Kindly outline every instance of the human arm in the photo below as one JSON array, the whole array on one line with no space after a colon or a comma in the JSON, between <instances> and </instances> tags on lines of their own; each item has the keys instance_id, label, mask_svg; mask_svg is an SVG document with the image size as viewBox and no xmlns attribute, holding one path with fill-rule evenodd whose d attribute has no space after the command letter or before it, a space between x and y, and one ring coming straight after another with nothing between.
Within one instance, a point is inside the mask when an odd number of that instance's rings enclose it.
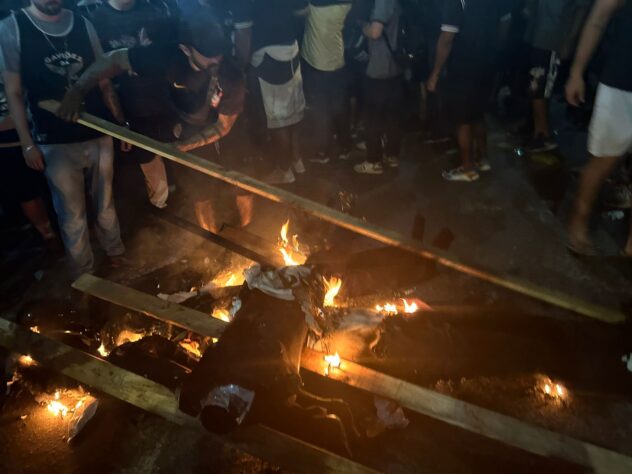
<instances>
[{"instance_id":1,"label":"human arm","mask_svg":"<svg viewBox=\"0 0 632 474\"><path fill-rule=\"evenodd\" d=\"M373 40L377 40L382 36L384 28L384 24L380 22L376 21L372 21L367 23L363 26L363 34L368 38Z\"/></svg>"},{"instance_id":2,"label":"human arm","mask_svg":"<svg viewBox=\"0 0 632 474\"><path fill-rule=\"evenodd\" d=\"M118 49L105 54L92 63L75 83L67 92L56 114L61 118L68 121L77 121L81 105L87 93L93 88L104 80L108 80L123 73L132 71L130 63L127 49Z\"/></svg>"},{"instance_id":3,"label":"human arm","mask_svg":"<svg viewBox=\"0 0 632 474\"><path fill-rule=\"evenodd\" d=\"M441 32L437 41L435 62L431 73L426 83L427 90L431 92L436 92L438 82L442 72L445 67L452 52L455 38L459 32L463 20L464 8L460 0L445 0L442 16Z\"/></svg>"},{"instance_id":4,"label":"human arm","mask_svg":"<svg viewBox=\"0 0 632 474\"><path fill-rule=\"evenodd\" d=\"M20 74L9 72L5 70L2 74L5 87L5 92L11 116L13 119L20 141L24 158L27 165L34 170L41 171L44 169L44 162L42 153L34 143L28 123L27 114L22 87L22 83Z\"/></svg>"},{"instance_id":5,"label":"human arm","mask_svg":"<svg viewBox=\"0 0 632 474\"><path fill-rule=\"evenodd\" d=\"M179 141L175 144L181 151L188 151L214 143L224 137L230 132L238 117L238 114L227 115L219 114L217 122L205 128L193 136L186 140Z\"/></svg>"},{"instance_id":6,"label":"human arm","mask_svg":"<svg viewBox=\"0 0 632 474\"><path fill-rule=\"evenodd\" d=\"M569 79L566 85L566 99L571 105L578 106L585 101L585 84L583 76L590 61L601 40L606 29L610 21L617 10L623 3L623 0L596 0L582 31L580 40L571 69Z\"/></svg>"},{"instance_id":7,"label":"human arm","mask_svg":"<svg viewBox=\"0 0 632 474\"><path fill-rule=\"evenodd\" d=\"M438 39L437 43L435 64L426 84L428 92L436 92L436 90L440 75L443 70L452 50L454 41L456 34L455 32L446 31L442 31Z\"/></svg>"}]
</instances>

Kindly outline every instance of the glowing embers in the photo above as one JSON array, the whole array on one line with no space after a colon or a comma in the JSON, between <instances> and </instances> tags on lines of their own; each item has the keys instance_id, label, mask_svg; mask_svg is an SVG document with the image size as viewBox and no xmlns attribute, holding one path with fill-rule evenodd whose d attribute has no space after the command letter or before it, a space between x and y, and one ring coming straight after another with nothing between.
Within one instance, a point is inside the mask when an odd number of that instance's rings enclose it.
<instances>
[{"instance_id":1,"label":"glowing embers","mask_svg":"<svg viewBox=\"0 0 632 474\"><path fill-rule=\"evenodd\" d=\"M331 307L335 306L335 299L339 292L342 286L342 279L334 276L329 279L330 280L323 278L325 286L326 291L323 304L326 307Z\"/></svg>"},{"instance_id":2,"label":"glowing embers","mask_svg":"<svg viewBox=\"0 0 632 474\"><path fill-rule=\"evenodd\" d=\"M327 365L325 366L324 373L325 376L328 376L332 370L336 369L340 369L342 361L337 351L334 355L324 355L324 359Z\"/></svg>"},{"instance_id":3,"label":"glowing embers","mask_svg":"<svg viewBox=\"0 0 632 474\"><path fill-rule=\"evenodd\" d=\"M307 259L307 255L301 250L298 239L298 235L293 235L291 239L288 239L288 233L290 222L289 218L282 226L278 242L278 249L282 256L286 266L294 266L303 265Z\"/></svg>"}]
</instances>

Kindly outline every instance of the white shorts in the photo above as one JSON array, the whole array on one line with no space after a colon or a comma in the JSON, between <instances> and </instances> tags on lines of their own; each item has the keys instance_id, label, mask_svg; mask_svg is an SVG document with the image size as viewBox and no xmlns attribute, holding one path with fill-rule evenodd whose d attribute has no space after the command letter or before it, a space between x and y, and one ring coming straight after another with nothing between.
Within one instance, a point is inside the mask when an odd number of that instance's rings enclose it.
<instances>
[{"instance_id":1,"label":"white shorts","mask_svg":"<svg viewBox=\"0 0 632 474\"><path fill-rule=\"evenodd\" d=\"M600 83L598 87L593 113L589 129L588 150L594 157L620 157L632 151L632 92L614 88Z\"/></svg>"}]
</instances>

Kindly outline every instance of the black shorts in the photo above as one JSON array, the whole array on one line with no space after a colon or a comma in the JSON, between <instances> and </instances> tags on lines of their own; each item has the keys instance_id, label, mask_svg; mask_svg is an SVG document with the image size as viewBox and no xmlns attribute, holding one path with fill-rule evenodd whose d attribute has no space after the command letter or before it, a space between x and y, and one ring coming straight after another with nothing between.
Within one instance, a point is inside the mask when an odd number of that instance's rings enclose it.
<instances>
[{"instance_id":1,"label":"black shorts","mask_svg":"<svg viewBox=\"0 0 632 474\"><path fill-rule=\"evenodd\" d=\"M0 148L0 161L2 168L0 174L0 191L6 200L21 203L27 202L42 196L45 185L43 173L33 170L26 165L20 145L15 147Z\"/></svg>"},{"instance_id":2,"label":"black shorts","mask_svg":"<svg viewBox=\"0 0 632 474\"><path fill-rule=\"evenodd\" d=\"M559 55L555 52L548 50L533 47L530 54L529 75L529 92L532 99L537 99L550 98L553 92L558 73L560 62Z\"/></svg>"},{"instance_id":3,"label":"black shorts","mask_svg":"<svg viewBox=\"0 0 632 474\"><path fill-rule=\"evenodd\" d=\"M455 71L446 78L445 85L442 89L443 101L445 106L445 110L451 123L454 125L472 124L482 122L484 118L493 85L493 74L479 71ZM482 71L488 68L482 67Z\"/></svg>"}]
</instances>

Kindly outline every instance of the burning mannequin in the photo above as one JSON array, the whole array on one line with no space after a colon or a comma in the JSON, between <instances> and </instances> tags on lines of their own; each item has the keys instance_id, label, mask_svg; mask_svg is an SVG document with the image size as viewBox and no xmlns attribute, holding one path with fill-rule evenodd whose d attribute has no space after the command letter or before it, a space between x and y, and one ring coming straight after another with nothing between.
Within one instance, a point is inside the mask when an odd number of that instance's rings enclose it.
<instances>
[{"instance_id":1,"label":"burning mannequin","mask_svg":"<svg viewBox=\"0 0 632 474\"><path fill-rule=\"evenodd\" d=\"M136 130L157 140L174 144L184 151L189 151L214 144L229 133L243 109L245 94L245 82L241 70L226 53L230 50L230 45L224 36L222 28L211 15L210 9L197 11L195 16L183 19L179 24L177 42L154 43L149 45L110 51L88 68L73 87L69 89L58 111L58 117L74 122L77 118L85 95L102 79L128 74L160 80L164 94L156 99L161 107L160 113L155 113L160 119L151 121L151 125ZM196 201L196 212L200 225L208 230L217 230L212 208L206 199L201 198ZM238 196L237 200L242 226L250 222L250 207L245 196ZM155 181L167 182L163 168L163 176Z\"/></svg>"},{"instance_id":2,"label":"burning mannequin","mask_svg":"<svg viewBox=\"0 0 632 474\"><path fill-rule=\"evenodd\" d=\"M217 343L206 351L199 364L182 387L180 402L181 409L193 415L199 415L204 426L212 432L225 434L243 424L262 423L335 452L350 455L349 439L354 439L357 434L349 408L344 401L319 398L303 390L299 371L301 355L308 335L308 326L304 312L305 302L290 301L270 296L257 288L249 289L244 286L241 296L242 306ZM281 280L293 279L293 293L298 296L305 287L300 281L304 272L278 273Z\"/></svg>"}]
</instances>

